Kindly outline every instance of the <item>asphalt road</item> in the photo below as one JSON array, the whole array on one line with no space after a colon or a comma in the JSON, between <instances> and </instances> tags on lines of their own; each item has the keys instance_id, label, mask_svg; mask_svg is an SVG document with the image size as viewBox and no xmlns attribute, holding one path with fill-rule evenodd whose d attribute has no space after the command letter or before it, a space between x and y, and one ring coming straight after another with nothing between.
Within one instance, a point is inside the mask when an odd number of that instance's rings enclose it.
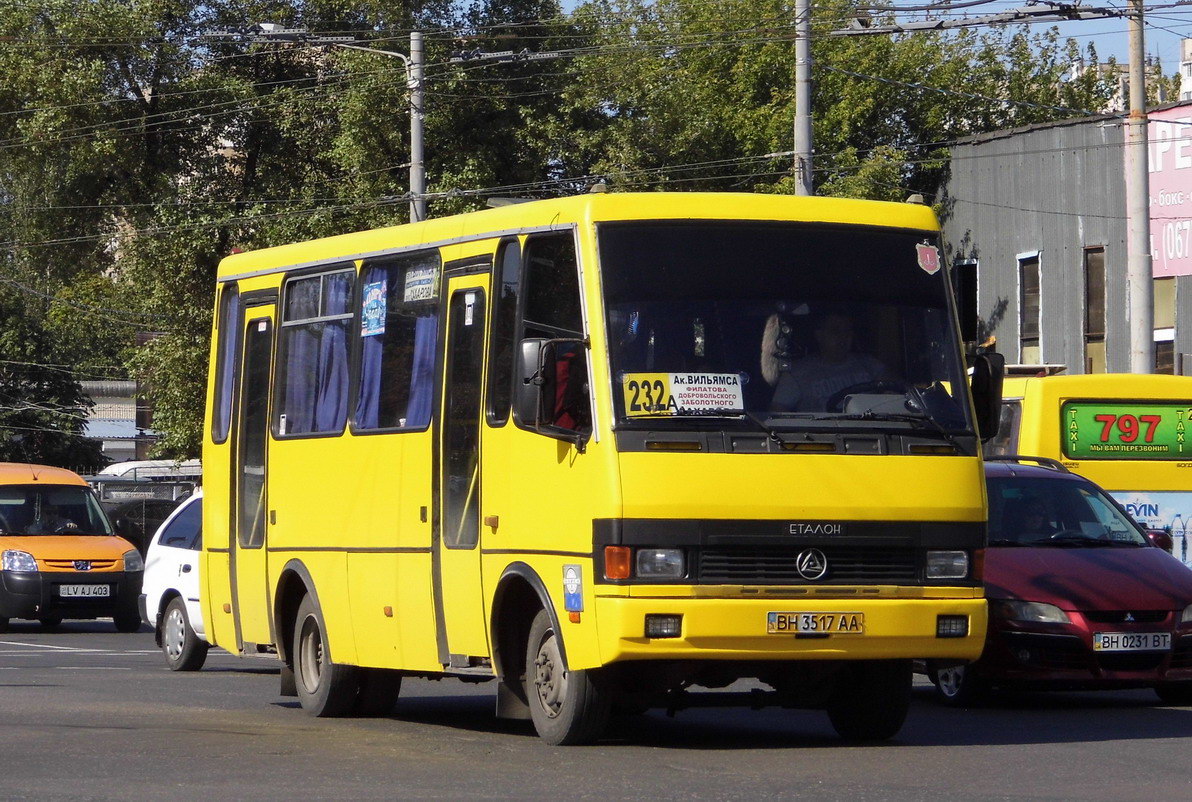
<instances>
[{"instance_id":1,"label":"asphalt road","mask_svg":"<svg viewBox=\"0 0 1192 802\"><path fill-rule=\"evenodd\" d=\"M379 719L316 720L279 695L275 665L213 650L203 671L186 675L168 671L148 632L121 636L106 622L67 622L57 633L42 632L36 624L13 623L11 632L0 635L0 799L134 799L615 798L661 798L982 799L1178 800L1192 797L1192 709L1162 707L1150 691L1015 696L975 710L948 710L933 703L928 685L918 684L910 718L897 740L884 746L845 746L836 738L823 713L798 711L698 710L625 719L598 747L551 748L540 742L527 724L499 722L493 716L492 685L466 685L456 681L408 681L393 715Z\"/></svg>"}]
</instances>

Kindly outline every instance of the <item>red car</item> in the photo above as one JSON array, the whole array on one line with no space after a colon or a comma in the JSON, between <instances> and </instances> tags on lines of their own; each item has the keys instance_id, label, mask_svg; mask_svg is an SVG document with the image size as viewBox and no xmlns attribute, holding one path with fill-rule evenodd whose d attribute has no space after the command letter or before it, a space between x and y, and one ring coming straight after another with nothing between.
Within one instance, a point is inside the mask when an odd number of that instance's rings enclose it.
<instances>
[{"instance_id":1,"label":"red car","mask_svg":"<svg viewBox=\"0 0 1192 802\"><path fill-rule=\"evenodd\" d=\"M1151 542L1147 534L1104 490L1052 460L1021 456L988 459L985 467L990 507L988 546L984 555L984 575L989 607L989 628L984 652L978 661L961 667L928 663L928 673L944 701L961 705L993 687L1072 689L1115 689L1152 687L1167 704L1192 705L1192 570Z\"/></svg>"}]
</instances>

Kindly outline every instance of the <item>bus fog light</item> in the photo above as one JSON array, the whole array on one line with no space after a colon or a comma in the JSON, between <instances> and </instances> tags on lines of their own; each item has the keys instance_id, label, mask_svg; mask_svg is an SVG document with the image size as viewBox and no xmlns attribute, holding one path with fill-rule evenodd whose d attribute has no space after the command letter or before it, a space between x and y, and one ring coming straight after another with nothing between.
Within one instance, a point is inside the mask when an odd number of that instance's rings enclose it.
<instances>
[{"instance_id":1,"label":"bus fog light","mask_svg":"<svg viewBox=\"0 0 1192 802\"><path fill-rule=\"evenodd\" d=\"M958 638L967 637L969 630L969 620L967 615L939 615L937 618L937 637L942 638Z\"/></svg>"},{"instance_id":2,"label":"bus fog light","mask_svg":"<svg viewBox=\"0 0 1192 802\"><path fill-rule=\"evenodd\" d=\"M681 636L682 626L682 615L664 614L646 614L645 619L645 638L677 638Z\"/></svg>"},{"instance_id":3,"label":"bus fog light","mask_svg":"<svg viewBox=\"0 0 1192 802\"><path fill-rule=\"evenodd\" d=\"M962 579L968 576L969 560L967 552L963 551L940 551L928 550L926 554L926 575L928 579Z\"/></svg>"},{"instance_id":4,"label":"bus fog light","mask_svg":"<svg viewBox=\"0 0 1192 802\"><path fill-rule=\"evenodd\" d=\"M679 549L656 549L646 548L637 550L636 559L636 577L641 578L668 578L679 579L685 575L685 564L683 552Z\"/></svg>"}]
</instances>

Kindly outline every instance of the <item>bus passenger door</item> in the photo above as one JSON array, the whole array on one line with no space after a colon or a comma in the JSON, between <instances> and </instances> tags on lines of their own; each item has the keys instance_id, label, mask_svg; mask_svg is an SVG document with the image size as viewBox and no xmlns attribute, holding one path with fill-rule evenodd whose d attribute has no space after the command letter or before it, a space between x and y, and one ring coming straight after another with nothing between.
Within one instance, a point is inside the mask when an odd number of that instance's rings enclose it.
<instances>
[{"instance_id":1,"label":"bus passenger door","mask_svg":"<svg viewBox=\"0 0 1192 802\"><path fill-rule=\"evenodd\" d=\"M243 651L246 644L272 644L266 571L267 487L266 475L270 396L275 320L275 302L246 306L243 317L241 375L232 476L232 537L230 541L232 602L238 647Z\"/></svg>"},{"instance_id":2,"label":"bus passenger door","mask_svg":"<svg viewBox=\"0 0 1192 802\"><path fill-rule=\"evenodd\" d=\"M481 579L480 546L480 441L487 302L489 276L473 274L450 279L447 283L447 316L440 413L437 417L438 496L435 579L440 619L440 645L445 641L452 665L467 665L466 656L489 656Z\"/></svg>"}]
</instances>

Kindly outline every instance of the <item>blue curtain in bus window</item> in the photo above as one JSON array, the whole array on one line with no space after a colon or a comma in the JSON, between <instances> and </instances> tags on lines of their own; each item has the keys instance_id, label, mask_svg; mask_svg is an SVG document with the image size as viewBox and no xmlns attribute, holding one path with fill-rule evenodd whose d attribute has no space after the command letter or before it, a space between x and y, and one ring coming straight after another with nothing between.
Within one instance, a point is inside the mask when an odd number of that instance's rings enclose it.
<instances>
[{"instance_id":1,"label":"blue curtain in bus window","mask_svg":"<svg viewBox=\"0 0 1192 802\"><path fill-rule=\"evenodd\" d=\"M305 434L314 431L314 412L315 406L320 324L309 324L286 329L287 340L285 374L286 379L284 413L286 418L283 434Z\"/></svg>"},{"instance_id":2,"label":"blue curtain in bus window","mask_svg":"<svg viewBox=\"0 0 1192 802\"><path fill-rule=\"evenodd\" d=\"M437 314L417 318L415 334L414 363L411 380L411 392L409 406L407 412L407 426L411 428L421 428L427 426L430 422L434 385L434 365L438 325Z\"/></svg>"},{"instance_id":3,"label":"blue curtain in bus window","mask_svg":"<svg viewBox=\"0 0 1192 802\"><path fill-rule=\"evenodd\" d=\"M341 430L346 419L348 395L349 367L347 329L348 321L333 321L322 324L317 373L317 384L314 417L315 432L331 432ZM354 276L348 272L324 277L322 315L339 315L352 313L349 307Z\"/></svg>"},{"instance_id":4,"label":"blue curtain in bus window","mask_svg":"<svg viewBox=\"0 0 1192 802\"><path fill-rule=\"evenodd\" d=\"M382 369L384 334L362 336L360 390L354 418L357 427L363 429L379 429L379 405ZM376 268L369 268L364 274L361 286L367 286L380 281L386 277L387 270Z\"/></svg>"}]
</instances>

